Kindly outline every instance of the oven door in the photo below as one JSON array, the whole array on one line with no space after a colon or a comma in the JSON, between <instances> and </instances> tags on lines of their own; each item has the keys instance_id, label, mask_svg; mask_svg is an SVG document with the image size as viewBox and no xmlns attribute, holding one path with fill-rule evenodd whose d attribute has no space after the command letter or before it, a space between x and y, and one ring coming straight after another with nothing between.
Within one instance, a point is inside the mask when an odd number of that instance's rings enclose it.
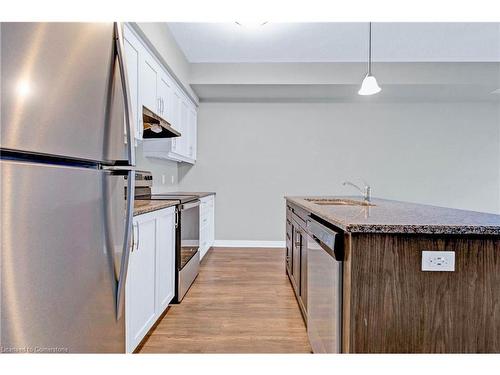
<instances>
[{"instance_id":1,"label":"oven door","mask_svg":"<svg viewBox=\"0 0 500 375\"><path fill-rule=\"evenodd\" d=\"M189 202L179 206L179 227L178 231L179 237L177 241L177 282L175 302L180 303L196 278L198 274L199 270L200 255L199 248L199 226L200 200Z\"/></svg>"},{"instance_id":2,"label":"oven door","mask_svg":"<svg viewBox=\"0 0 500 375\"><path fill-rule=\"evenodd\" d=\"M181 221L181 226L180 260L179 269L182 269L196 253L199 248L199 230L200 208L200 199L183 204L181 204L179 208Z\"/></svg>"}]
</instances>

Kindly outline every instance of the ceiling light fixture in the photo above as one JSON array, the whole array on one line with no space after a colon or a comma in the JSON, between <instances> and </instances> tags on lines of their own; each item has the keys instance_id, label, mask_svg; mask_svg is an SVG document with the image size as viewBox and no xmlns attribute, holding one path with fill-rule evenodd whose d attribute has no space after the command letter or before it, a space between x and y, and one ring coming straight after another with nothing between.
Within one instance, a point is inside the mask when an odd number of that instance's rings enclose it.
<instances>
[{"instance_id":1,"label":"ceiling light fixture","mask_svg":"<svg viewBox=\"0 0 500 375\"><path fill-rule=\"evenodd\" d=\"M362 82L361 88L358 92L358 94L363 96L376 94L381 91L381 89L378 84L376 79L371 73L371 32L372 24L370 21L369 26L369 51L368 68L368 72Z\"/></svg>"},{"instance_id":2,"label":"ceiling light fixture","mask_svg":"<svg viewBox=\"0 0 500 375\"><path fill-rule=\"evenodd\" d=\"M268 23L267 21L265 22L258 22L248 21L240 22L236 21L235 23L240 26L246 28L257 28L264 25Z\"/></svg>"}]
</instances>

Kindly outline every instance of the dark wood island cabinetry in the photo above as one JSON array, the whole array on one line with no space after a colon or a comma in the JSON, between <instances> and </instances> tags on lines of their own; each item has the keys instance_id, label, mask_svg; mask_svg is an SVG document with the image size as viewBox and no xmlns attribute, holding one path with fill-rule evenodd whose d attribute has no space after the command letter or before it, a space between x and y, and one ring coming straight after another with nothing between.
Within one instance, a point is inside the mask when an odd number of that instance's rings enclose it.
<instances>
[{"instance_id":1,"label":"dark wood island cabinetry","mask_svg":"<svg viewBox=\"0 0 500 375\"><path fill-rule=\"evenodd\" d=\"M376 199L372 200L373 207L360 206L317 204L309 197L287 197L287 271L295 291L303 315L307 321L307 275L297 273L300 267L290 268L294 257L300 256L301 263L307 261L307 246L303 245L295 252L295 238L305 240L307 228L306 221L312 215L342 232L344 252L342 269L341 345L343 353L500 353L500 215L488 214ZM454 271L422 271L422 251L445 251L454 253Z\"/></svg>"}]
</instances>

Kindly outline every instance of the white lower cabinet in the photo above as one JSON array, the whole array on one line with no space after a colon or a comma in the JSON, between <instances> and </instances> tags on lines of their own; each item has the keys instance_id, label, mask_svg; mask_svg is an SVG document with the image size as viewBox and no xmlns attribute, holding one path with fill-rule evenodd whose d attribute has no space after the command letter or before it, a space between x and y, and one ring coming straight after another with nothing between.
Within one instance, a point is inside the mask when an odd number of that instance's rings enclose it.
<instances>
[{"instance_id":1,"label":"white lower cabinet","mask_svg":"<svg viewBox=\"0 0 500 375\"><path fill-rule=\"evenodd\" d=\"M125 312L126 316L126 349L129 353L134 351L137 346L166 308L174 296L175 268L175 207L171 207L141 215L135 216L133 222L133 247L130 255L126 286Z\"/></svg>"},{"instance_id":2,"label":"white lower cabinet","mask_svg":"<svg viewBox=\"0 0 500 375\"><path fill-rule=\"evenodd\" d=\"M211 196L204 197L200 199L200 258L201 260L212 246L213 246L215 238L215 195L209 195Z\"/></svg>"},{"instance_id":3,"label":"white lower cabinet","mask_svg":"<svg viewBox=\"0 0 500 375\"><path fill-rule=\"evenodd\" d=\"M156 292L157 312L158 316L162 314L174 296L175 270L175 217L174 208L160 211L160 215L157 219L156 223L157 227L156 278Z\"/></svg>"}]
</instances>

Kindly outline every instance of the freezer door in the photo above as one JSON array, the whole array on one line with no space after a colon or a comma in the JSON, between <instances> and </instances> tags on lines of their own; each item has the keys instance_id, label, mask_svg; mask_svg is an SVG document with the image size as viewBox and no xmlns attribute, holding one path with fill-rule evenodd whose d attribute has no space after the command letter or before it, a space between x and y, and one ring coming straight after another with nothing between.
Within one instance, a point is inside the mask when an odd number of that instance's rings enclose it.
<instances>
[{"instance_id":1,"label":"freezer door","mask_svg":"<svg viewBox=\"0 0 500 375\"><path fill-rule=\"evenodd\" d=\"M113 164L118 160L129 160L129 153L125 138L124 116L129 107L125 103L128 90L123 90L126 79L122 81L122 66L116 41L117 32L114 23L1 23L1 148L19 151L52 155L68 158L82 159Z\"/></svg>"},{"instance_id":2,"label":"freezer door","mask_svg":"<svg viewBox=\"0 0 500 375\"><path fill-rule=\"evenodd\" d=\"M1 160L1 262L2 266L1 283L1 345L3 351L64 352L125 352L125 333L124 316L117 313L118 280L125 267L122 263L126 223L126 203L124 197L124 176L100 170Z\"/></svg>"}]
</instances>

